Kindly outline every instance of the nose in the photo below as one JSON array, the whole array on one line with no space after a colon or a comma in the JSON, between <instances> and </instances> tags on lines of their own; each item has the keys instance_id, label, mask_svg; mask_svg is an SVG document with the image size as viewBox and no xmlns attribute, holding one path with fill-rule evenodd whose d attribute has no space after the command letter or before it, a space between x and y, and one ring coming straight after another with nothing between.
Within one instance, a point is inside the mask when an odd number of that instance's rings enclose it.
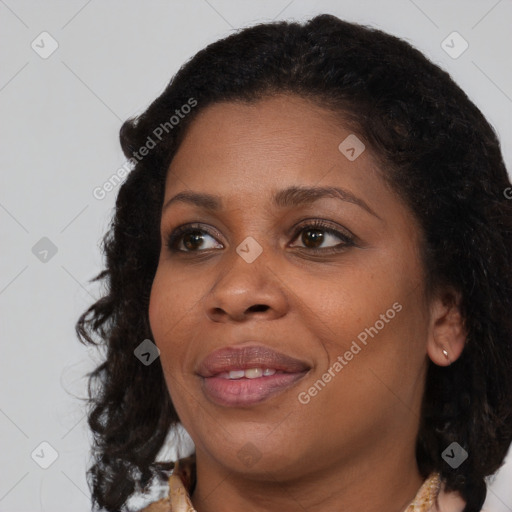
<instances>
[{"instance_id":1,"label":"nose","mask_svg":"<svg viewBox=\"0 0 512 512\"><path fill-rule=\"evenodd\" d=\"M241 322L259 317L267 319L276 319L285 315L288 307L288 302L283 285L276 270L271 267L269 258L265 257L265 250L254 262L248 263L233 250L233 254L227 257L219 269L219 274L206 296L204 302L207 316L214 322L227 322L232 321Z\"/></svg>"}]
</instances>

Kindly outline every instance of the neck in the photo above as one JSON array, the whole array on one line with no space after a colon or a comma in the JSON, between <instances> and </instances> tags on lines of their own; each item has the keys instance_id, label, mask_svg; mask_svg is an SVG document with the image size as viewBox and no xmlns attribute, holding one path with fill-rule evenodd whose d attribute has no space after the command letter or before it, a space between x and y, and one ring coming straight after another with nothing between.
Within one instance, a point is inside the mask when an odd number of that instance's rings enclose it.
<instances>
[{"instance_id":1,"label":"neck","mask_svg":"<svg viewBox=\"0 0 512 512\"><path fill-rule=\"evenodd\" d=\"M269 478L255 478L250 475L238 473L215 463L205 454L198 451L196 455L197 471L197 483L192 499L197 512L229 512L233 510L243 510L247 512L284 512L300 510L311 512L343 511L348 512L401 512L412 501L423 482L416 463L414 453L399 452L395 451L387 453L373 451L373 456L354 464L349 464L345 461L336 463L322 469L306 470L298 477L291 479L284 478L279 474L266 473Z\"/></svg>"}]
</instances>

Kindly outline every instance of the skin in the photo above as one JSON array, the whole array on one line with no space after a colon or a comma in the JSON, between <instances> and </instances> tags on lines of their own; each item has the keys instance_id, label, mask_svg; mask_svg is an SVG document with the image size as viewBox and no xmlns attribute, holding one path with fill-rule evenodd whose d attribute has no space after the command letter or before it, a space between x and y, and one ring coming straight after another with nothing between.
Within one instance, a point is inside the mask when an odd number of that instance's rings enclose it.
<instances>
[{"instance_id":1,"label":"skin","mask_svg":"<svg viewBox=\"0 0 512 512\"><path fill-rule=\"evenodd\" d=\"M221 197L222 208L215 212L178 200L162 210L162 250L150 297L149 317L171 397L182 423L196 444L197 484L192 500L198 512L257 511L362 511L400 511L412 500L422 483L414 453L428 357L441 366L454 361L463 349L465 335L455 293L445 289L427 299L420 255L421 231L410 210L384 180L369 147L354 161L349 161L337 147L350 133L334 115L303 98L281 94L251 103L218 103L204 109L192 123L169 169L163 205L179 192L188 191L215 194ZM252 407L222 407L207 399L195 370L202 359L218 348L243 344L251 339L308 363L312 370L292 388ZM309 389L351 346L361 332L373 325L397 302L403 308L396 314L306 405L299 402L298 394ZM288 187L340 187L364 202L373 214L360 205L333 197L284 208L271 203L272 193ZM178 245L184 252L170 251L166 239L177 227L187 223L199 223L209 231L197 245ZM337 230L352 233L355 241L334 252L344 240L323 231L324 239L319 242L306 233L310 219L322 219ZM235 248L249 235L259 243L263 252L250 264L238 255ZM241 456L249 443L260 459L247 465ZM306 228L295 234L300 224ZM449 361L441 352L448 350Z\"/></svg>"}]
</instances>

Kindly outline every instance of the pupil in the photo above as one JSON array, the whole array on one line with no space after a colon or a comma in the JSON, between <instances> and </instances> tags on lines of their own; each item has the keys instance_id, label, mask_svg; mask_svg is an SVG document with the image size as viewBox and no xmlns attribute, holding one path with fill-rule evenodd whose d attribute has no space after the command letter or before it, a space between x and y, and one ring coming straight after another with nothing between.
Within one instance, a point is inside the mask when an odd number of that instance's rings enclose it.
<instances>
[{"instance_id":1,"label":"pupil","mask_svg":"<svg viewBox=\"0 0 512 512\"><path fill-rule=\"evenodd\" d=\"M184 237L184 244L187 249L194 249L201 245L202 240L203 242L203 237L201 233L197 231L196 232L192 232L188 234Z\"/></svg>"},{"instance_id":2,"label":"pupil","mask_svg":"<svg viewBox=\"0 0 512 512\"><path fill-rule=\"evenodd\" d=\"M309 247L313 246L316 247L322 243L324 235L322 231L318 229L311 229L304 232L303 237L303 241L305 245ZM312 244L309 243L312 242Z\"/></svg>"}]
</instances>

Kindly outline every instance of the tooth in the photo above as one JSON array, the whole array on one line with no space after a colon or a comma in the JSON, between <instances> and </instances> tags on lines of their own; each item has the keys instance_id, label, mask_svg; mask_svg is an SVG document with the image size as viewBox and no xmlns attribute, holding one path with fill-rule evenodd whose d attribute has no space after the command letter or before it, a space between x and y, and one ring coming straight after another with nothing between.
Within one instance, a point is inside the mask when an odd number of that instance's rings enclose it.
<instances>
[{"instance_id":1,"label":"tooth","mask_svg":"<svg viewBox=\"0 0 512 512\"><path fill-rule=\"evenodd\" d=\"M277 370L273 369L266 368L263 372L263 376L270 376L275 374Z\"/></svg>"},{"instance_id":2,"label":"tooth","mask_svg":"<svg viewBox=\"0 0 512 512\"><path fill-rule=\"evenodd\" d=\"M245 371L243 370L237 370L235 371L230 371L229 374L229 378L232 379L239 379L245 376Z\"/></svg>"},{"instance_id":3,"label":"tooth","mask_svg":"<svg viewBox=\"0 0 512 512\"><path fill-rule=\"evenodd\" d=\"M258 378L262 376L263 374L263 370L260 368L251 368L253 369L249 369L245 370L245 377L251 379Z\"/></svg>"}]
</instances>

